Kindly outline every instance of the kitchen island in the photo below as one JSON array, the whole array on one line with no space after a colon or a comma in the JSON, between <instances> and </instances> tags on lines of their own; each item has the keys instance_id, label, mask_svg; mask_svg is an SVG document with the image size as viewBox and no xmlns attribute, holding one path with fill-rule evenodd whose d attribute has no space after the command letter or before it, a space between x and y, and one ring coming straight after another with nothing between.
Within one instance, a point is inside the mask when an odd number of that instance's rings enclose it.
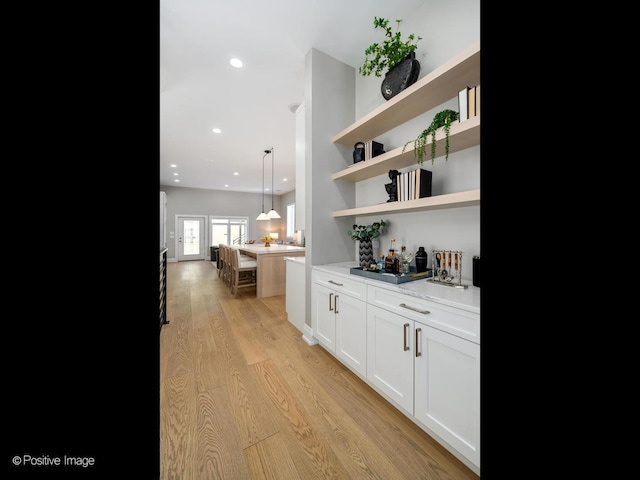
<instances>
[{"instance_id":1,"label":"kitchen island","mask_svg":"<svg viewBox=\"0 0 640 480\"><path fill-rule=\"evenodd\" d=\"M285 257L295 257L300 256L304 257L306 248L292 245L271 244L268 248L261 244L245 244L239 247L240 252L256 259L257 265L257 279L256 294L258 298L286 294L286 268Z\"/></svg>"}]
</instances>

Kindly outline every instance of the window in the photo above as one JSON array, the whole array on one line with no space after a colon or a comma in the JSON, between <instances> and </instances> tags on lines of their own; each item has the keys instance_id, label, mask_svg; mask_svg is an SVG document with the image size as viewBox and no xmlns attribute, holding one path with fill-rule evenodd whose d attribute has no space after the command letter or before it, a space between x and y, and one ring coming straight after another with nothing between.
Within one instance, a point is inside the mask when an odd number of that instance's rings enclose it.
<instances>
[{"instance_id":1,"label":"window","mask_svg":"<svg viewBox=\"0 0 640 480\"><path fill-rule=\"evenodd\" d=\"M295 204L288 204L287 207L287 212L286 235L287 238L293 238L294 233L295 229Z\"/></svg>"},{"instance_id":2,"label":"window","mask_svg":"<svg viewBox=\"0 0 640 480\"><path fill-rule=\"evenodd\" d=\"M247 233L248 217L211 217L211 246L217 246L222 243L226 245L241 244L246 240L248 232Z\"/></svg>"}]
</instances>

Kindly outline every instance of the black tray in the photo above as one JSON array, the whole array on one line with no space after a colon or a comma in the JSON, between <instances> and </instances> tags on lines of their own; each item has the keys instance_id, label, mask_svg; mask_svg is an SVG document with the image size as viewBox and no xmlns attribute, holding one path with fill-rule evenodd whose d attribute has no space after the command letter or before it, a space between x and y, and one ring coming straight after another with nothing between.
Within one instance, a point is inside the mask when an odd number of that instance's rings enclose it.
<instances>
[{"instance_id":1,"label":"black tray","mask_svg":"<svg viewBox=\"0 0 640 480\"><path fill-rule=\"evenodd\" d=\"M405 275L399 274L386 274L365 270L361 267L352 267L350 270L350 274L352 274L368 278L395 284L399 284L432 277L432 269L427 267L427 274L415 277L409 276L413 273L417 273L415 267L410 267L410 273Z\"/></svg>"}]
</instances>

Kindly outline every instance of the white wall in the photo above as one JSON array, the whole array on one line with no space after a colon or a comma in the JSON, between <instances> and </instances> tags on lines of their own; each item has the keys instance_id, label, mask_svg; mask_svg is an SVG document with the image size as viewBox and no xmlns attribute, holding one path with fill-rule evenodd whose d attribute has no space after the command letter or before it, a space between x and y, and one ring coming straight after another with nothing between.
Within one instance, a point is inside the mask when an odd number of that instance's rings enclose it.
<instances>
[{"instance_id":1,"label":"white wall","mask_svg":"<svg viewBox=\"0 0 640 480\"><path fill-rule=\"evenodd\" d=\"M416 252L419 246L424 246L428 254L428 265L431 266L431 249L463 250L462 270L464 279L472 279L472 257L480 254L480 206L430 211L355 218L357 224L368 224L382 219L389 222L387 232L379 237L382 253L387 253L392 236L397 239L396 246L406 245L409 252ZM400 28L403 40L411 32L423 38L417 44L416 57L421 63L420 79L475 42L480 39L480 0L450 0L446 2L427 2L408 18L403 19ZM433 195L437 195L480 188L480 145L449 155L448 161L438 157L433 165L430 159L426 159L422 167L433 172ZM452 99L435 108L376 138L389 151L415 139L419 133L427 127L436 113L445 109L458 110L457 99ZM356 72L356 121L386 101L380 92L381 78L373 76L364 77ZM389 198L383 185L390 181L386 175L370 179L356 184L356 207L384 202ZM357 245L354 241L353 258L357 259ZM417 165L399 170L403 172L415 169Z\"/></svg>"},{"instance_id":2,"label":"white wall","mask_svg":"<svg viewBox=\"0 0 640 480\"><path fill-rule=\"evenodd\" d=\"M162 185L161 190L167 194L167 221L166 225L167 253L168 259L175 260L177 256L175 239L177 235L176 215L190 215L245 216L249 218L247 229L248 239L258 239L262 236L275 231L280 232L280 238L284 238L286 230L286 205L281 202L281 197L276 195L273 198L273 204L282 218L268 221L259 221L255 220L262 210L262 194L258 194L169 186ZM265 209L271 209L271 196L265 198ZM207 245L206 255L209 256L209 249ZM172 239L170 232L175 232Z\"/></svg>"}]
</instances>

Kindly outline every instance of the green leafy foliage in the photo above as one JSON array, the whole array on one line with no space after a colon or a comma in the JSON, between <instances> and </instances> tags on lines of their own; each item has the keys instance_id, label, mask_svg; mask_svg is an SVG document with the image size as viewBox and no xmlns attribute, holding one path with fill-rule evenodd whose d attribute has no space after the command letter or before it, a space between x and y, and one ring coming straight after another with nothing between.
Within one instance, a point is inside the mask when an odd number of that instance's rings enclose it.
<instances>
[{"instance_id":1,"label":"green leafy foliage","mask_svg":"<svg viewBox=\"0 0 640 480\"><path fill-rule=\"evenodd\" d=\"M379 28L384 29L386 39L381 43L372 43L365 51L365 62L359 69L359 73L366 77L373 73L376 77L381 77L382 72L390 69L401 61L410 53L416 50L418 41L423 38L410 33L406 41L402 41L399 27L402 20L396 20L396 33L392 32L388 19L374 17L374 28Z\"/></svg>"},{"instance_id":2,"label":"green leafy foliage","mask_svg":"<svg viewBox=\"0 0 640 480\"><path fill-rule=\"evenodd\" d=\"M414 153L418 164L422 165L426 152L426 147L428 136L431 136L430 154L432 163L434 163L436 148L436 133L439 128L443 128L445 133L445 160L448 160L449 146L449 133L451 124L459 119L459 112L447 109L436 114L433 119L430 125L418 135L414 141ZM407 145L412 141L408 141L404 146L402 151L404 152Z\"/></svg>"},{"instance_id":3,"label":"green leafy foliage","mask_svg":"<svg viewBox=\"0 0 640 480\"><path fill-rule=\"evenodd\" d=\"M381 235L383 229L386 225L385 221L381 220L380 222L375 222L372 224L364 226L354 224L351 230L348 230L347 233L354 241L356 240L371 239L376 238Z\"/></svg>"}]
</instances>

